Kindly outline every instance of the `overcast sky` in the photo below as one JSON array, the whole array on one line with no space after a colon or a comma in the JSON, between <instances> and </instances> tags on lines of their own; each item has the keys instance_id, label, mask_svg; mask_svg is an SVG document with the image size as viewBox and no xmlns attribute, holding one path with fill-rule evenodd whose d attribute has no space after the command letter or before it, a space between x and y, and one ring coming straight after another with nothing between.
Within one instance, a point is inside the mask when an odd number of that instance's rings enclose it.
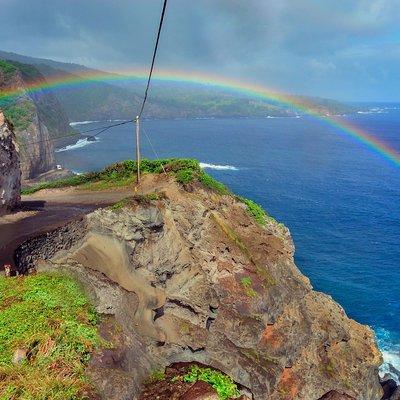
<instances>
[{"instance_id":1,"label":"overcast sky","mask_svg":"<svg viewBox=\"0 0 400 400\"><path fill-rule=\"evenodd\" d=\"M367 100L400 101L400 0L169 0L157 67L175 68L212 73L264 84L289 93L315 95L346 100ZM45 57L67 62L75 62L102 69L114 69L148 65L163 0L0 0L0 49L37 57Z\"/></svg>"}]
</instances>

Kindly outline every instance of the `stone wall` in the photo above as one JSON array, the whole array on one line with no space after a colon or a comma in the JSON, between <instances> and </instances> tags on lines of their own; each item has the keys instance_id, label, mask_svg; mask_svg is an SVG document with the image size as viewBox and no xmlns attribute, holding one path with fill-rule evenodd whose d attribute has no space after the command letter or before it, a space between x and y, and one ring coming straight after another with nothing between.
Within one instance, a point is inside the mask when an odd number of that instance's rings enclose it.
<instances>
[{"instance_id":1,"label":"stone wall","mask_svg":"<svg viewBox=\"0 0 400 400\"><path fill-rule=\"evenodd\" d=\"M49 260L58 252L64 250L69 250L74 244L85 236L87 231L87 225L85 217L72 221L63 226L35 237L27 240L17 248L14 255L16 268L19 273L25 273L36 266L39 260Z\"/></svg>"}]
</instances>

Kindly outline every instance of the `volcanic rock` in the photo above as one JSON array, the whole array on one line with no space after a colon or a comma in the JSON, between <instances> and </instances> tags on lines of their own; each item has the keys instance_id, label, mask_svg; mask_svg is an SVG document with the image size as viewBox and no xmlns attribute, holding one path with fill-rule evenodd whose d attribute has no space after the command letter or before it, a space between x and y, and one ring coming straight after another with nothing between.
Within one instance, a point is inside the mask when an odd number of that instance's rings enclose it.
<instances>
[{"instance_id":1,"label":"volcanic rock","mask_svg":"<svg viewBox=\"0 0 400 400\"><path fill-rule=\"evenodd\" d=\"M84 230L68 248L48 257L37 249L30 249L43 258L37 264L38 270L66 272L82 283L99 312L113 316L125 338L122 359L118 361L122 371L130 376L135 385L130 394L132 399L139 394L142 386L151 372L179 362L197 362L224 372L256 400L319 399L330 391L347 394L358 400L378 400L383 394L378 377L378 368L382 361L372 330L348 318L341 307L327 295L314 291L309 281L294 264L294 246L288 230L270 217L262 227L252 217L242 202L230 195L221 195L196 184L189 191L177 184L172 176L146 175L141 184L141 193L163 192L162 200L142 201L140 196L122 209L99 209L87 216ZM105 372L102 387L107 387L107 376ZM108 385L114 386L114 378L110 375ZM31 242L40 245L41 241Z\"/></svg>"},{"instance_id":2,"label":"volcanic rock","mask_svg":"<svg viewBox=\"0 0 400 400\"><path fill-rule=\"evenodd\" d=\"M213 387L205 382L201 381L197 381L188 391L181 396L179 400L218 400L219 396L213 388Z\"/></svg>"},{"instance_id":3,"label":"volcanic rock","mask_svg":"<svg viewBox=\"0 0 400 400\"><path fill-rule=\"evenodd\" d=\"M21 179L20 162L17 143L16 145L15 136L11 124L6 120L2 112L0 110L0 214L4 213L18 205L20 201Z\"/></svg>"}]
</instances>

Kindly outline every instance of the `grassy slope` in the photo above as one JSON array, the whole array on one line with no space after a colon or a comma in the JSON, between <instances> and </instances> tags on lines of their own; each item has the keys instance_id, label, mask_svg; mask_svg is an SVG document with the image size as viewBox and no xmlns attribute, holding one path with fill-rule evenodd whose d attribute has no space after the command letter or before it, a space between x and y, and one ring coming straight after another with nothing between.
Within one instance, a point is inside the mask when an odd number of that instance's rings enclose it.
<instances>
[{"instance_id":1,"label":"grassy slope","mask_svg":"<svg viewBox=\"0 0 400 400\"><path fill-rule=\"evenodd\" d=\"M97 316L78 286L73 280L67 277L43 274L38 274L24 277L0 278L0 399L49 399L56 400L83 399L91 388L84 375L85 366L92 350L102 343L97 330ZM27 349L27 358L18 364L11 363L15 349Z\"/></svg>"}]
</instances>

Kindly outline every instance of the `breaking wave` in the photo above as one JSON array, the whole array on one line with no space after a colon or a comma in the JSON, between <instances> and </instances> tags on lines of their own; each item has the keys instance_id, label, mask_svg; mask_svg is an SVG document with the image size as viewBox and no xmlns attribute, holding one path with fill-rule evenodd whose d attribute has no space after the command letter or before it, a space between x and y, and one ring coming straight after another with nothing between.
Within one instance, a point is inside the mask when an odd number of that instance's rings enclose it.
<instances>
[{"instance_id":1,"label":"breaking wave","mask_svg":"<svg viewBox=\"0 0 400 400\"><path fill-rule=\"evenodd\" d=\"M73 150L87 146L98 141L98 139L93 140L93 138L92 137L89 141L88 137L83 139L79 139L75 144L69 145L66 146L56 150L54 151L58 153L61 152L63 152Z\"/></svg>"},{"instance_id":2,"label":"breaking wave","mask_svg":"<svg viewBox=\"0 0 400 400\"><path fill-rule=\"evenodd\" d=\"M73 127L74 126L84 125L88 124L102 122L100 121L92 121L88 120L90 121L84 121L70 122L69 125Z\"/></svg>"},{"instance_id":3,"label":"breaking wave","mask_svg":"<svg viewBox=\"0 0 400 400\"><path fill-rule=\"evenodd\" d=\"M220 165L205 163L200 163L200 167L204 169L224 170L238 170L238 168L234 166L228 165Z\"/></svg>"},{"instance_id":4,"label":"breaking wave","mask_svg":"<svg viewBox=\"0 0 400 400\"><path fill-rule=\"evenodd\" d=\"M400 384L400 345L395 339L394 341L391 333L387 330L379 327L376 331L377 340L382 353L383 359L383 363L380 368L380 372L381 378L387 374L389 375Z\"/></svg>"}]
</instances>

